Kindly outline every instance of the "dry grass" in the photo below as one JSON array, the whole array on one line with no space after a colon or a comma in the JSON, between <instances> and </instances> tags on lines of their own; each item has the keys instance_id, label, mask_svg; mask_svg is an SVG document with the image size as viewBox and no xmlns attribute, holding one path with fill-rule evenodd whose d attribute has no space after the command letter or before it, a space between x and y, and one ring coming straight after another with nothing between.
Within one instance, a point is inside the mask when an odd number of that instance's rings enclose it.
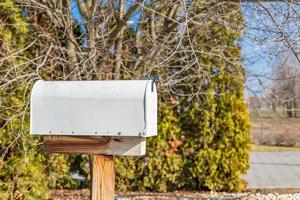
<instances>
[{"instance_id":1,"label":"dry grass","mask_svg":"<svg viewBox=\"0 0 300 200\"><path fill-rule=\"evenodd\" d=\"M291 147L275 146L259 145L252 145L252 151L255 152L276 152L283 151L287 152L285 151L294 152L300 152L300 147Z\"/></svg>"}]
</instances>

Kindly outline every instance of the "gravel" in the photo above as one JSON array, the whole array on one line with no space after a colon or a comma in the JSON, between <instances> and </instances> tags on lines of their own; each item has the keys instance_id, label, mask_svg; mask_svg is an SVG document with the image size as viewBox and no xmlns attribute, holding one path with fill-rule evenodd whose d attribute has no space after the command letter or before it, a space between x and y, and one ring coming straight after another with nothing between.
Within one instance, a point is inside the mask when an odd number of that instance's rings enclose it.
<instances>
[{"instance_id":1,"label":"gravel","mask_svg":"<svg viewBox=\"0 0 300 200\"><path fill-rule=\"evenodd\" d=\"M117 200L196 200L200 199L207 200L300 200L300 193L293 193L295 192L287 193L278 193L274 192L270 193L258 192L233 193L201 192L184 192L162 193L158 193L136 192L131 192L125 193L118 194ZM89 200L89 190L85 189L86 190L56 190L52 192L50 200Z\"/></svg>"},{"instance_id":2,"label":"gravel","mask_svg":"<svg viewBox=\"0 0 300 200\"><path fill-rule=\"evenodd\" d=\"M155 194L151 193L141 193L139 194L129 193L125 195L120 197L119 200L194 200L198 199L209 200L278 200L300 200L300 193L285 194L271 193L249 193L251 192L245 193L222 193L210 192L202 193L204 192L198 193L200 192L190 193L176 192L174 193Z\"/></svg>"}]
</instances>

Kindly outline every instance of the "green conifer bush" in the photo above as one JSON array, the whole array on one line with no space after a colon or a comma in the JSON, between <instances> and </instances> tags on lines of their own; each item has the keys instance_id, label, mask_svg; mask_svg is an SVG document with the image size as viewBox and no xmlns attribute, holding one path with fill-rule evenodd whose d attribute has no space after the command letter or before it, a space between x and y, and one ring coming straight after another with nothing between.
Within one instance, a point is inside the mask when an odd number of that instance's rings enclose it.
<instances>
[{"instance_id":1,"label":"green conifer bush","mask_svg":"<svg viewBox=\"0 0 300 200\"><path fill-rule=\"evenodd\" d=\"M0 1L0 83L0 199L46 199L48 188L77 188L80 183L71 179L70 172L77 172L89 179L88 156L56 154L49 154L43 150L41 138L29 136L29 109L30 91L34 82L39 79L52 80L79 80L120 79L140 79L145 75L150 76L159 75L165 80L162 84L158 83L159 98L158 115L158 135L147 139L147 152L145 156L137 158L120 157L116 158L117 180L117 188L122 191L135 190L167 191L183 189L189 190L239 191L244 189L245 183L240 177L249 167L249 153L251 140L249 134L250 125L243 95L245 80L245 72L241 63L242 59L238 41L244 28L244 21L238 4L234 3L201 0L185 1L185 5L168 1L144 2L162 14L152 13L150 9L137 9L140 5L133 6L133 13L141 12L141 23L138 27L127 26L118 18L119 14L118 6L114 4L103 4L96 8L88 7L88 14L82 15L87 26L76 20L70 12L70 2L59 4L43 1L50 8L45 10L41 4L35 7L28 4L26 9L22 9L21 5L12 0ZM109 18L100 18L103 13L112 12ZM64 20L57 13L66 13ZM115 53L121 52L119 61ZM121 48L115 52L116 43ZM109 38L113 32L117 38ZM105 34L92 34L97 31ZM118 71L117 77L112 73ZM70 24L67 29L64 23ZM84 25L89 31L83 30ZM89 19L95 16L95 21Z\"/></svg>"},{"instance_id":2,"label":"green conifer bush","mask_svg":"<svg viewBox=\"0 0 300 200\"><path fill-rule=\"evenodd\" d=\"M165 103L161 101L159 108L160 112L159 113L158 135L147 139L147 155L141 158L131 158L121 157L116 160L117 176L117 185L120 190L138 190L143 191L148 190L161 191L165 191L178 188L181 184L180 179L183 158L179 148L182 144L180 140L180 134L179 119L171 108Z\"/></svg>"},{"instance_id":3,"label":"green conifer bush","mask_svg":"<svg viewBox=\"0 0 300 200\"><path fill-rule=\"evenodd\" d=\"M177 97L178 105L174 106L170 102L159 108L160 117L159 122L158 137L150 138L147 147L147 154L144 158L134 159L120 159L117 166L118 172L118 187L123 190L143 190L148 189L158 191L164 191L178 189L185 189L190 190L195 189L219 191L242 191L245 187L246 183L241 179L241 175L245 173L249 167L249 159L248 154L250 149L251 139L249 135L250 124L246 107L243 98L245 79L245 73L241 63L242 59L237 41L244 27L242 15L237 4L223 4L217 6L212 2L200 0L192 2L190 9L195 21L199 20L199 24L192 22L188 24L188 40L184 40L185 50L194 53L186 54L178 53L178 58L174 65L179 70L197 58L198 62L177 79L191 77L185 83L175 87L175 91L186 93L196 92L193 99L182 96ZM218 20L202 21L200 15L204 16L209 13L214 13L218 16ZM168 151L172 147L171 140L177 141L176 151ZM200 67L202 74L196 77L194 69ZM225 20L227 26L223 25Z\"/></svg>"},{"instance_id":4,"label":"green conifer bush","mask_svg":"<svg viewBox=\"0 0 300 200\"><path fill-rule=\"evenodd\" d=\"M70 178L69 163L64 155L58 155L56 156L50 155L43 150L40 137L34 137L29 135L29 113L30 91L34 82L30 75L34 69L29 66L27 59L32 53L28 47L29 41L30 28L27 20L24 15L23 10L14 0L5 0L0 2L0 56L1 60L0 69L0 152L0 199L28 200L33 199L47 199L49 193L48 188L70 188L77 184Z\"/></svg>"}]
</instances>

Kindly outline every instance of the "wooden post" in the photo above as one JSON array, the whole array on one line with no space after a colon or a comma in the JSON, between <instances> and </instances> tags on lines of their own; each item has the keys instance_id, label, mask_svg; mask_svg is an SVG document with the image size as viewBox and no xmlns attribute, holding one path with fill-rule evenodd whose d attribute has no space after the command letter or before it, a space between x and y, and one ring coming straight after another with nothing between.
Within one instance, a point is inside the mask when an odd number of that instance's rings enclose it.
<instances>
[{"instance_id":1,"label":"wooden post","mask_svg":"<svg viewBox=\"0 0 300 200\"><path fill-rule=\"evenodd\" d=\"M91 178L92 182L91 187L91 200L114 200L115 188L115 171L114 160L114 156L95 155L91 155Z\"/></svg>"}]
</instances>

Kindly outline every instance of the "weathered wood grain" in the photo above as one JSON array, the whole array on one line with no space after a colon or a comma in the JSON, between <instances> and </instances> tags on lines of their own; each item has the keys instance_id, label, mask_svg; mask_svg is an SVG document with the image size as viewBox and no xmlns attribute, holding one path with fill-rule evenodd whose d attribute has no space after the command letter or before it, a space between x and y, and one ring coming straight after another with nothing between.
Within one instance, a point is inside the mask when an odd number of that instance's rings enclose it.
<instances>
[{"instance_id":1,"label":"weathered wood grain","mask_svg":"<svg viewBox=\"0 0 300 200\"><path fill-rule=\"evenodd\" d=\"M91 192L91 199L94 200L112 200L114 199L115 189L115 171L114 160L114 156L113 156L92 155L91 166L92 183Z\"/></svg>"},{"instance_id":2,"label":"weathered wood grain","mask_svg":"<svg viewBox=\"0 0 300 200\"><path fill-rule=\"evenodd\" d=\"M92 154L111 155L134 156L140 156L145 154L146 148L146 138L140 137L106 137L98 136L100 137L74 136L43 136L44 141L44 145L47 151L54 153L65 153Z\"/></svg>"}]
</instances>

